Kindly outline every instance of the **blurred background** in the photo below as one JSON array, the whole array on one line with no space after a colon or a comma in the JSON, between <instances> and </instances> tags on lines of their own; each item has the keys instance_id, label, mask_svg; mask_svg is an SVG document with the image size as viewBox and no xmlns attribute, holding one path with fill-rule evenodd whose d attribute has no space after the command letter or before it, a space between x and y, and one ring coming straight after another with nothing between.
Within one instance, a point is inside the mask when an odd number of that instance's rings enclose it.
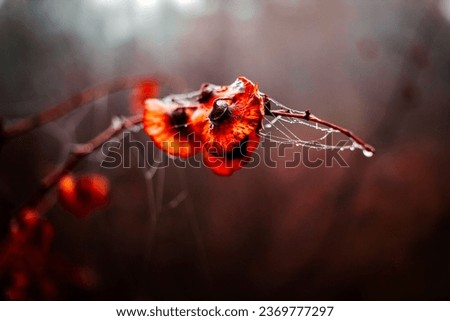
<instances>
[{"instance_id":1,"label":"blurred background","mask_svg":"<svg viewBox=\"0 0 450 321\"><path fill-rule=\"evenodd\" d=\"M196 90L202 82L228 84L242 74L260 85L261 90L290 107L301 110L307 107L319 116L349 128L375 146L378 154L368 159L359 152L344 152L349 168L267 168L242 169L230 177L218 177L206 168L161 169L151 178L148 170L136 167L111 169L100 168L101 155L95 153L77 167L76 173L98 172L111 180L110 206L81 221L56 204L45 215L56 230L44 273L52 285L51 291L27 290L24 299L61 299L176 300L180 299L389 300L450 300L450 148L450 0L287 0L283 1L255 0L136 0L42 1L0 0L0 112L6 124L43 110L88 87L122 76L165 74L178 81L171 91ZM0 151L0 237L7 243L9 222L15 209L36 189L38 181L64 160L73 143L83 143L108 126L113 115L129 115L129 91L104 97L67 116L5 144ZM1 298L7 299L11 278L0 268ZM131 137L146 141L145 135L139 132ZM137 155L131 154L131 164L137 164Z\"/></svg>"}]
</instances>

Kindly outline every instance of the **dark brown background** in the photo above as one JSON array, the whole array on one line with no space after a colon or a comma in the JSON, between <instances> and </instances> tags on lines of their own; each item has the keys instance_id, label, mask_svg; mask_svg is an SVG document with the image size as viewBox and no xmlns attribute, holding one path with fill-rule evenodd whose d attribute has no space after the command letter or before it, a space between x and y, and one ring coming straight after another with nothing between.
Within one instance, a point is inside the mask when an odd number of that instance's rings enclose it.
<instances>
[{"instance_id":1,"label":"dark brown background","mask_svg":"<svg viewBox=\"0 0 450 321\"><path fill-rule=\"evenodd\" d=\"M97 153L78 167L78 172L99 172L109 177L112 183L111 206L86 220L77 220L55 204L47 216L57 229L52 253L91 271L92 281L88 288L68 286L60 279L60 299L112 299L368 299L450 299L450 235L449 106L450 54L449 1L390 0L194 1L135 1L104 0L80 1L34 1L0 0L0 113L9 121L35 113L85 88L119 76L162 73L178 78L186 89L197 89L203 81L226 85L242 74L260 84L260 89L297 110L309 107L318 115L354 130L377 148L377 155L368 159L358 152L342 154L351 167L271 169L262 165L254 169L244 169L227 178L218 177L206 169L178 169L174 167L158 171L154 179L145 181L143 168L100 170ZM0 185L1 235L5 236L12 211L36 188L36 182L66 157L71 142L83 142L108 125L112 115L128 114L127 91L100 100L71 115L20 138L3 147L0 154ZM188 198L171 210L166 207L178 192L189 192ZM160 201L147 197L154 191L164 197ZM132 137L146 141L144 134Z\"/></svg>"}]
</instances>

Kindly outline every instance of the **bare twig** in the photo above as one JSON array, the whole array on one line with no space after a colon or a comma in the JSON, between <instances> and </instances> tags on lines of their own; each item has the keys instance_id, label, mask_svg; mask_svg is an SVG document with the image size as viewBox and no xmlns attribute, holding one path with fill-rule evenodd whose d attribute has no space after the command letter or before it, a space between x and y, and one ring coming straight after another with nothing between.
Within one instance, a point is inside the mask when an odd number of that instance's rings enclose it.
<instances>
[{"instance_id":1,"label":"bare twig","mask_svg":"<svg viewBox=\"0 0 450 321\"><path fill-rule=\"evenodd\" d=\"M50 190L67 174L84 158L99 148L105 143L128 128L142 123L142 115L136 115L131 117L122 119L119 121L114 121L108 128L86 143L81 145L77 145L71 152L66 162L62 166L58 168L41 180L39 188L21 208L32 207L36 207Z\"/></svg>"},{"instance_id":2,"label":"bare twig","mask_svg":"<svg viewBox=\"0 0 450 321\"><path fill-rule=\"evenodd\" d=\"M89 102L115 92L132 88L142 81L147 80L156 79L158 78L146 77L138 77L134 78L126 77L117 79L89 88L74 95L65 101L57 104L50 108L40 113L25 119L20 120L13 124L3 129L0 133L2 141L5 141L30 131L40 126L44 125L61 117L80 107Z\"/></svg>"}]
</instances>

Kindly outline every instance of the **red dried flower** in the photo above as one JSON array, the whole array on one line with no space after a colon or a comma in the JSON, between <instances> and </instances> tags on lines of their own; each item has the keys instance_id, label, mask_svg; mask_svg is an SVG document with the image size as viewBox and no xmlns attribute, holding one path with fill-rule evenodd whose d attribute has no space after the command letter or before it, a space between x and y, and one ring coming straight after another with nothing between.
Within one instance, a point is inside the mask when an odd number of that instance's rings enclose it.
<instances>
[{"instance_id":1,"label":"red dried flower","mask_svg":"<svg viewBox=\"0 0 450 321\"><path fill-rule=\"evenodd\" d=\"M62 178L59 183L59 200L61 205L76 216L82 218L88 216L91 212L104 206L107 204L109 197L109 182L106 177L96 174L91 174L78 177L69 174Z\"/></svg>"},{"instance_id":2,"label":"red dried flower","mask_svg":"<svg viewBox=\"0 0 450 321\"><path fill-rule=\"evenodd\" d=\"M192 117L196 114L201 114L202 110L196 106L187 106L182 103L156 99L150 99L146 101L146 106L143 117L143 123L145 132L151 137L157 147L167 152L168 154L185 158L194 155L200 151L201 142L195 131L195 126L192 122Z\"/></svg>"},{"instance_id":3,"label":"red dried flower","mask_svg":"<svg viewBox=\"0 0 450 321\"><path fill-rule=\"evenodd\" d=\"M264 115L264 102L263 97L258 90L258 86L254 84L249 80L244 77L238 77L235 82L228 86L216 87L213 91L212 98L205 104L209 114L199 114L203 119L193 118L194 123L198 124L204 146L204 150L210 153L221 155L220 154L230 153L241 146L244 142L249 140L250 135L255 136L261 128Z\"/></svg>"},{"instance_id":4,"label":"red dried flower","mask_svg":"<svg viewBox=\"0 0 450 321\"><path fill-rule=\"evenodd\" d=\"M254 84L249 80L244 77L238 77L235 82L228 86L203 85L203 88L210 88L211 92L208 99L203 105L203 110L207 110L207 113L198 114L199 117L193 117L193 121L196 125L196 130L201 134L204 155L203 159L206 166L210 168L215 173L222 176L229 176L235 171L241 168L251 160L251 155L258 145L260 139L258 134L261 126L264 115L264 101L263 97L258 90L258 86Z\"/></svg>"}]
</instances>

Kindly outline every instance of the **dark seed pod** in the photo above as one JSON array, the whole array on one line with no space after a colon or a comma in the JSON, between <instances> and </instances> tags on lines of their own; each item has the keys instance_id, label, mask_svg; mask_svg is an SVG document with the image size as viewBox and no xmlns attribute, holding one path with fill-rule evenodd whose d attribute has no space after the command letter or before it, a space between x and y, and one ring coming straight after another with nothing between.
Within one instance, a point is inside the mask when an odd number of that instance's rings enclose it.
<instances>
[{"instance_id":1,"label":"dark seed pod","mask_svg":"<svg viewBox=\"0 0 450 321\"><path fill-rule=\"evenodd\" d=\"M229 104L225 101L229 99L218 99L213 103L213 108L209 116L209 118L213 125L217 126L219 122L225 119L229 116L231 115L229 108Z\"/></svg>"}]
</instances>

